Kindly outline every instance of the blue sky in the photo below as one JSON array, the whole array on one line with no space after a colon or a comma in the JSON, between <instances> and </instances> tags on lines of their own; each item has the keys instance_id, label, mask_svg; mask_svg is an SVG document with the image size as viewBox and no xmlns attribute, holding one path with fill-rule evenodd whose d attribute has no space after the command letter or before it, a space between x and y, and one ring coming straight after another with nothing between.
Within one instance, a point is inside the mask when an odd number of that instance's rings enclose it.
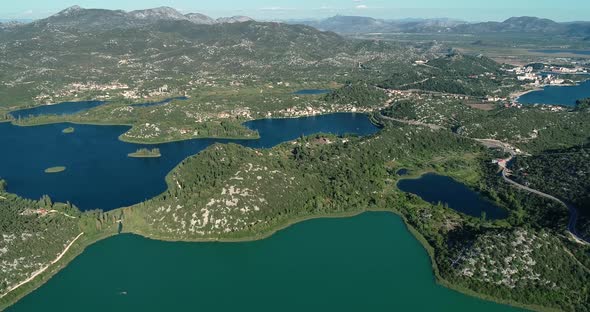
<instances>
[{"instance_id":1,"label":"blue sky","mask_svg":"<svg viewBox=\"0 0 590 312\"><path fill-rule=\"evenodd\" d=\"M421 17L427 18L440 17L447 17L471 21L502 20L512 16L530 15L549 18L561 21L590 20L590 1L586 0L433 0L27 0L15 1L3 0L0 4L0 18L42 18L73 5L79 5L86 8L102 8L131 10L162 6L174 7L182 12L198 12L208 14L215 17L233 15L246 15L261 19L285 19L318 18L336 15L359 15L393 19Z\"/></svg>"}]
</instances>

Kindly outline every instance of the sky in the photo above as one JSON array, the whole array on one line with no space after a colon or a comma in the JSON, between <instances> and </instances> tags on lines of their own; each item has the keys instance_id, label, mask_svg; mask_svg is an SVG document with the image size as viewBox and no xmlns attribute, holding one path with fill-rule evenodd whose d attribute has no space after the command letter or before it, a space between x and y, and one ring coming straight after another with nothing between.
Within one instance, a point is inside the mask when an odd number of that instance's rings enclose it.
<instances>
[{"instance_id":1,"label":"sky","mask_svg":"<svg viewBox=\"0 0 590 312\"><path fill-rule=\"evenodd\" d=\"M354 15L388 19L417 18L450 18L471 21L499 21L514 16L535 16L553 19L557 21L577 21L590 19L590 0L417 0L22 0L18 1L0 0L0 19L37 19L46 17L70 6L79 5L85 8L98 8L131 10L165 6L170 6L184 13L195 12L207 14L213 17L236 15L246 15L260 20L313 19L323 18L336 15Z\"/></svg>"}]
</instances>

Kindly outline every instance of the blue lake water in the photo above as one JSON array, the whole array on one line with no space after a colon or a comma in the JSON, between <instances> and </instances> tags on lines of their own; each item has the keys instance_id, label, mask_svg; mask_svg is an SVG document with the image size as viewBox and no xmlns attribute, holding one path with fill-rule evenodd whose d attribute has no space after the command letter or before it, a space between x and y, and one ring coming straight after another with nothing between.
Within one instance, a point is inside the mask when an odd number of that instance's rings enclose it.
<instances>
[{"instance_id":1,"label":"blue lake water","mask_svg":"<svg viewBox=\"0 0 590 312\"><path fill-rule=\"evenodd\" d=\"M80 102L65 102L57 104L40 106L32 108L24 109L11 112L10 115L17 119L22 118L33 117L43 115L70 115L75 114L107 103L103 101L82 101Z\"/></svg>"},{"instance_id":2,"label":"blue lake water","mask_svg":"<svg viewBox=\"0 0 590 312\"><path fill-rule=\"evenodd\" d=\"M69 201L83 210L97 209L110 210L120 207L131 205L156 196L166 189L165 176L182 160L201 151L214 143L235 143L254 148L269 148L281 143L295 139L301 136L318 133L370 135L378 131L365 114L340 113L321 116L292 119L266 119L247 122L245 126L258 131L261 138L256 140L237 140L199 139L155 145L139 145L119 141L118 137L130 128L125 126L109 126L75 125L65 123L30 127L20 127L5 123L0 123L0 146L5 147L0 154L0 179L6 180L8 184L7 190L27 198L37 199L46 193L55 201ZM162 154L162 158L129 158L127 155L142 147L159 148ZM68 170L55 174L45 174L44 169L55 166L65 166ZM62 130L71 126L75 128L75 134L63 134Z\"/></svg>"},{"instance_id":3,"label":"blue lake water","mask_svg":"<svg viewBox=\"0 0 590 312\"><path fill-rule=\"evenodd\" d=\"M548 49L543 49L539 50L529 50L532 52L542 53L549 54L553 54L566 53L582 55L590 55L590 50L584 50L564 49L550 50Z\"/></svg>"},{"instance_id":4,"label":"blue lake water","mask_svg":"<svg viewBox=\"0 0 590 312\"><path fill-rule=\"evenodd\" d=\"M407 179L398 181L398 188L405 192L412 193L433 204L441 203L446 204L451 208L462 213L476 217L480 217L484 211L488 219L501 219L507 217L507 211L497 206L490 201L486 200L479 194L470 189L466 186L448 177L430 173L422 176L418 179Z\"/></svg>"},{"instance_id":5,"label":"blue lake water","mask_svg":"<svg viewBox=\"0 0 590 312\"><path fill-rule=\"evenodd\" d=\"M294 94L299 95L315 95L326 94L331 92L331 90L323 89L303 89L305 90L301 90L294 92Z\"/></svg>"},{"instance_id":6,"label":"blue lake water","mask_svg":"<svg viewBox=\"0 0 590 312\"><path fill-rule=\"evenodd\" d=\"M130 106L137 107L148 107L165 105L175 100L188 100L188 98L183 96L184 97L178 97L166 99L158 102L151 102L135 104L130 105Z\"/></svg>"},{"instance_id":7,"label":"blue lake water","mask_svg":"<svg viewBox=\"0 0 590 312\"><path fill-rule=\"evenodd\" d=\"M396 171L397 176L398 175L401 176L405 176L409 174L411 172L407 169L403 168Z\"/></svg>"},{"instance_id":8,"label":"blue lake water","mask_svg":"<svg viewBox=\"0 0 590 312\"><path fill-rule=\"evenodd\" d=\"M588 80L576 86L548 86L541 90L528 93L518 98L518 102L524 104L549 104L554 105L575 106L577 100L590 97L590 80Z\"/></svg>"}]
</instances>

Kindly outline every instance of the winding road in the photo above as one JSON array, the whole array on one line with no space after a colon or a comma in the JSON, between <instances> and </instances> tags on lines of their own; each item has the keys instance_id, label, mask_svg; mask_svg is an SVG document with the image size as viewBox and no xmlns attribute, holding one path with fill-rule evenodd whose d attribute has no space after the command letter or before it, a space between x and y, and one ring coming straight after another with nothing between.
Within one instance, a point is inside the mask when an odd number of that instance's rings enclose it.
<instances>
[{"instance_id":1,"label":"winding road","mask_svg":"<svg viewBox=\"0 0 590 312\"><path fill-rule=\"evenodd\" d=\"M590 243L582 238L577 232L576 227L578 217L578 213L576 207L561 200L553 196L539 191L520 184L514 181L508 177L506 168L502 168L502 176L505 181L522 190L524 190L557 202L565 206L569 209L570 215L568 225L568 231L574 239L579 243L583 244L590 245Z\"/></svg>"},{"instance_id":2,"label":"winding road","mask_svg":"<svg viewBox=\"0 0 590 312\"><path fill-rule=\"evenodd\" d=\"M578 233L576 229L576 226L578 218L578 213L577 208L572 205L561 200L556 197L520 184L509 178L509 170L506 166L515 156L519 154L515 148L508 144L497 140L487 139L477 139L475 140L483 144L487 147L493 147L500 148L509 153L511 157L505 158L502 163L497 163L501 169L502 176L504 181L519 189L532 193L557 202L567 207L570 213L567 229L570 234L575 241L581 244L590 245L590 242L582 238Z\"/></svg>"}]
</instances>

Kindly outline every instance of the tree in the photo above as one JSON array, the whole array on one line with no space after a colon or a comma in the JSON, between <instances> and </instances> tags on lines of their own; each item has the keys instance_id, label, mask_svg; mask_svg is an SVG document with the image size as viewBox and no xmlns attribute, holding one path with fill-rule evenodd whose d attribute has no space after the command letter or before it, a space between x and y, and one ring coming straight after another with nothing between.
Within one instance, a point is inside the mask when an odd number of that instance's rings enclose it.
<instances>
[{"instance_id":1,"label":"tree","mask_svg":"<svg viewBox=\"0 0 590 312\"><path fill-rule=\"evenodd\" d=\"M576 101L576 110L579 111L585 110L590 108L590 98L586 98L584 99L580 99Z\"/></svg>"}]
</instances>

